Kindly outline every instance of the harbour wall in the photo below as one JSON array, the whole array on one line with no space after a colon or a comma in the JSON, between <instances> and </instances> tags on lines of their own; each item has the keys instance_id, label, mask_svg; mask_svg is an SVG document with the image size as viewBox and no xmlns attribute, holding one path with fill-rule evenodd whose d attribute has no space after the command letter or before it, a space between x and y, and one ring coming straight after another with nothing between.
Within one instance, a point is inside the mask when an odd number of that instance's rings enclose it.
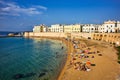
<instances>
[{"instance_id":1,"label":"harbour wall","mask_svg":"<svg viewBox=\"0 0 120 80\"><path fill-rule=\"evenodd\" d=\"M120 45L120 33L95 33L91 35L91 38L94 40L98 40L107 42L112 43L119 45Z\"/></svg>"},{"instance_id":2,"label":"harbour wall","mask_svg":"<svg viewBox=\"0 0 120 80\"><path fill-rule=\"evenodd\" d=\"M24 35L26 37L61 37L68 38L66 37L75 38L81 38L82 37L86 38L91 37L91 33L62 33L48 32L42 32L38 33L32 32L25 32Z\"/></svg>"},{"instance_id":3,"label":"harbour wall","mask_svg":"<svg viewBox=\"0 0 120 80\"><path fill-rule=\"evenodd\" d=\"M66 38L67 36L63 33L58 33L46 32L34 33L36 32L25 32L24 35L26 37L51 37L62 38Z\"/></svg>"},{"instance_id":4,"label":"harbour wall","mask_svg":"<svg viewBox=\"0 0 120 80\"><path fill-rule=\"evenodd\" d=\"M38 33L32 32L25 32L24 35L26 37L44 37L59 38L71 38L69 39L79 38L77 39L83 38L96 40L103 41L110 43L112 43L113 45L113 43L120 46L120 33L62 33L48 32L42 32Z\"/></svg>"}]
</instances>

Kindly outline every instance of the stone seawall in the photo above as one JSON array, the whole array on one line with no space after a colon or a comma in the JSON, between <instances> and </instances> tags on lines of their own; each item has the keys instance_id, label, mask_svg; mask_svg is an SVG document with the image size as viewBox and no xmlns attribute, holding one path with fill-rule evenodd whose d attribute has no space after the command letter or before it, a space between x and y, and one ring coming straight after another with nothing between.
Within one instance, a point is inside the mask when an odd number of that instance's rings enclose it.
<instances>
[{"instance_id":1,"label":"stone seawall","mask_svg":"<svg viewBox=\"0 0 120 80\"><path fill-rule=\"evenodd\" d=\"M51 37L62 38L66 38L68 36L63 33L58 33L46 32L35 33L33 32L25 32L24 35L26 37Z\"/></svg>"},{"instance_id":2,"label":"stone seawall","mask_svg":"<svg viewBox=\"0 0 120 80\"><path fill-rule=\"evenodd\" d=\"M85 39L91 38L92 33L71 33L71 38L87 38Z\"/></svg>"},{"instance_id":3,"label":"stone seawall","mask_svg":"<svg viewBox=\"0 0 120 80\"><path fill-rule=\"evenodd\" d=\"M120 33L63 33L49 32L42 32L38 33L32 32L25 32L24 35L26 37L44 37L59 38L70 38L71 39L76 38L80 38L78 39L83 38L96 40L103 41L110 43L114 43L118 45L120 45Z\"/></svg>"},{"instance_id":4,"label":"stone seawall","mask_svg":"<svg viewBox=\"0 0 120 80\"><path fill-rule=\"evenodd\" d=\"M38 33L32 32L25 32L24 35L26 37L54 37L58 38L56 37L64 38L68 38L68 37L72 39L75 38L82 38L82 37L86 38L91 37L92 34L90 33L62 33L48 32L42 32Z\"/></svg>"},{"instance_id":5,"label":"stone seawall","mask_svg":"<svg viewBox=\"0 0 120 80\"><path fill-rule=\"evenodd\" d=\"M120 33L95 33L91 35L92 39L94 40L98 40L107 42L112 43L119 45L120 45Z\"/></svg>"}]
</instances>

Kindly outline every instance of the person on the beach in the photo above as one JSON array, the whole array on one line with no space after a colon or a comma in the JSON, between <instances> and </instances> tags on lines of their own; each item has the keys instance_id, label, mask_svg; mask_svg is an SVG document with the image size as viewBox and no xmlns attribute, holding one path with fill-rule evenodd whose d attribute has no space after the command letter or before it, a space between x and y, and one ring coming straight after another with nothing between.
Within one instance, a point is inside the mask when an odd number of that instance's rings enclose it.
<instances>
[{"instance_id":1,"label":"person on the beach","mask_svg":"<svg viewBox=\"0 0 120 80\"><path fill-rule=\"evenodd\" d=\"M86 63L86 65L89 69L91 64L90 60L89 59Z\"/></svg>"}]
</instances>

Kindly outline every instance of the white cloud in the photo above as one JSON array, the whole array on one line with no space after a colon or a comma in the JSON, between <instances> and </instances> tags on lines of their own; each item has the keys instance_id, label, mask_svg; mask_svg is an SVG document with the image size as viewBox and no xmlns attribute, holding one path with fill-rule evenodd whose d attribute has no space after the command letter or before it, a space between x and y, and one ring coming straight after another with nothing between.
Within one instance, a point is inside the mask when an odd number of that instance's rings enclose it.
<instances>
[{"instance_id":1,"label":"white cloud","mask_svg":"<svg viewBox=\"0 0 120 80\"><path fill-rule=\"evenodd\" d=\"M33 6L40 9L47 10L47 7L42 6L38 5L39 6Z\"/></svg>"},{"instance_id":2,"label":"white cloud","mask_svg":"<svg viewBox=\"0 0 120 80\"><path fill-rule=\"evenodd\" d=\"M20 6L15 4L16 3L6 3L2 1L0 1L0 4L4 6L5 7L1 7L0 10L0 15L8 15L19 16L21 14L33 15L34 14L42 14L43 9L44 10L47 10L47 8L43 6L39 6L41 5L37 6L39 5L27 8L24 8Z\"/></svg>"}]
</instances>

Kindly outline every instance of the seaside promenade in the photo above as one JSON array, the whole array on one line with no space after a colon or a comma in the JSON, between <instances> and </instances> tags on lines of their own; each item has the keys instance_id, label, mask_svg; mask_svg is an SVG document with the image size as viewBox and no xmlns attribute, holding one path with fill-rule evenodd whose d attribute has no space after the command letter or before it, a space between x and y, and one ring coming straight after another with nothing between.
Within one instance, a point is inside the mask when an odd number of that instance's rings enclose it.
<instances>
[{"instance_id":1,"label":"seaside promenade","mask_svg":"<svg viewBox=\"0 0 120 80\"><path fill-rule=\"evenodd\" d=\"M68 49L68 53L67 60L64 67L61 72L58 78L58 80L119 80L120 78L120 66L117 62L117 52L113 45L105 42L103 41L89 40L91 39L84 38L80 36L77 36L77 38L72 38L71 40L71 34L66 36L67 35L62 34L58 34L53 36L54 35L48 36L49 35L41 36L27 36L29 35L33 35L33 33L29 34L27 34L24 36L29 37L39 37L52 38L56 39L61 40L67 45ZM87 37L89 37L90 34L89 33ZM85 64L84 68L83 65L83 64ZM84 36L86 37L85 34ZM47 34L46 32L45 34ZM67 40L66 38L67 36ZM89 65L88 63L89 61ZM81 38L78 38L79 37Z\"/></svg>"}]
</instances>

